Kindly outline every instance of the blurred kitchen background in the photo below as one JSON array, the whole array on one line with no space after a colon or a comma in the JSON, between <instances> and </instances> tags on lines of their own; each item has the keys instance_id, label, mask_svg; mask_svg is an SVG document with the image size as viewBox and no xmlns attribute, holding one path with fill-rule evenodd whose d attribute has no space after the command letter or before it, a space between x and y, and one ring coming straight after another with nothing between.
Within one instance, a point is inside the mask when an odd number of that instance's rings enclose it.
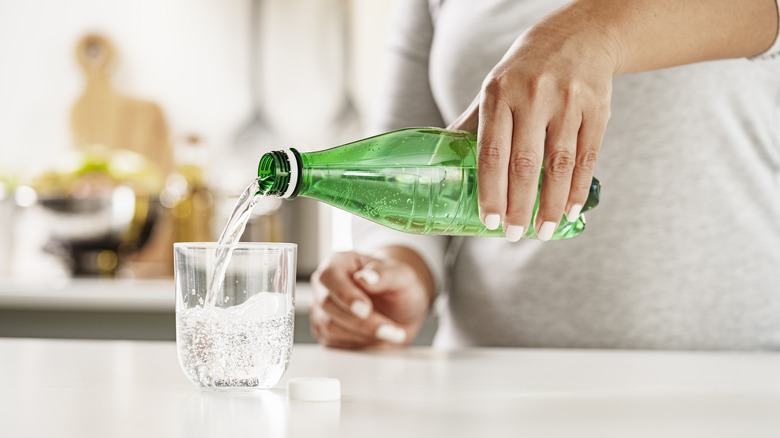
<instances>
[{"instance_id":1,"label":"blurred kitchen background","mask_svg":"<svg viewBox=\"0 0 780 438\"><path fill-rule=\"evenodd\" d=\"M305 151L329 147L363 137L376 97L393 0L36 0L0 3L0 209L0 336L160 339L173 339L172 242L216 240L238 195L252 181L260 155L269 150L293 146ZM334 250L350 249L349 216L313 201L302 199L290 201L267 200L256 208L243 240L298 242L299 313L303 314L311 297L307 281L320 259ZM296 338L310 341L307 320L297 322Z\"/></svg>"}]
</instances>

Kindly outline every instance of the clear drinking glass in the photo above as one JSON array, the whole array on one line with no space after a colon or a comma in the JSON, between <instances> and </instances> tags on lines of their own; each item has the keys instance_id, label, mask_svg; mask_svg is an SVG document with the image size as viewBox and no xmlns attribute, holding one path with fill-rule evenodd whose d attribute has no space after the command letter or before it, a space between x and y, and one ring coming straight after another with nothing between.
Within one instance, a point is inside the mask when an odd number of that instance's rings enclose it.
<instances>
[{"instance_id":1,"label":"clear drinking glass","mask_svg":"<svg viewBox=\"0 0 780 438\"><path fill-rule=\"evenodd\" d=\"M207 296L217 262L218 243L174 243L177 344L180 365L189 379L202 388L230 389L241 388L269 388L278 383L287 368L293 344L295 279L297 245L287 243L242 243L234 249L225 270L224 283L214 303L208 302Z\"/></svg>"}]
</instances>

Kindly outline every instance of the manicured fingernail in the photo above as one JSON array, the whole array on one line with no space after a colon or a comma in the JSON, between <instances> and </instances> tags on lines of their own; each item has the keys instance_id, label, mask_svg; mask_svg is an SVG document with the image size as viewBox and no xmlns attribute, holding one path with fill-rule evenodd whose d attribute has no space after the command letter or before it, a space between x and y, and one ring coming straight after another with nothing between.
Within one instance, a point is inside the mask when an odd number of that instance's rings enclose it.
<instances>
[{"instance_id":1,"label":"manicured fingernail","mask_svg":"<svg viewBox=\"0 0 780 438\"><path fill-rule=\"evenodd\" d=\"M376 284L379 280L379 274L375 271L371 269L364 269L355 273L354 276L355 279L361 279L367 283L367 284L372 285Z\"/></svg>"},{"instance_id":2,"label":"manicured fingernail","mask_svg":"<svg viewBox=\"0 0 780 438\"><path fill-rule=\"evenodd\" d=\"M351 312L357 316L362 319L366 319L369 315L371 311L371 306L363 301L355 300L357 301L353 301L350 307Z\"/></svg>"},{"instance_id":3,"label":"manicured fingernail","mask_svg":"<svg viewBox=\"0 0 780 438\"><path fill-rule=\"evenodd\" d=\"M581 212L583 206L579 204L574 204L566 215L567 217L567 221L571 222L575 222L578 219Z\"/></svg>"},{"instance_id":4,"label":"manicured fingernail","mask_svg":"<svg viewBox=\"0 0 780 438\"><path fill-rule=\"evenodd\" d=\"M376 331L376 336L378 339L397 344L403 343L406 339L406 332L402 329L389 324L384 324L379 327Z\"/></svg>"},{"instance_id":5,"label":"manicured fingernail","mask_svg":"<svg viewBox=\"0 0 780 438\"><path fill-rule=\"evenodd\" d=\"M484 223L487 229L493 230L497 229L500 224L501 217L497 214L489 214L485 216L485 221Z\"/></svg>"},{"instance_id":6,"label":"manicured fingernail","mask_svg":"<svg viewBox=\"0 0 780 438\"><path fill-rule=\"evenodd\" d=\"M506 239L510 242L515 242L519 241L522 237L524 233L524 227L512 225L508 225L505 231Z\"/></svg>"},{"instance_id":7,"label":"manicured fingernail","mask_svg":"<svg viewBox=\"0 0 780 438\"><path fill-rule=\"evenodd\" d=\"M546 221L541 226L537 235L539 240L544 241L549 241L551 238L557 227L557 223L550 221Z\"/></svg>"}]
</instances>

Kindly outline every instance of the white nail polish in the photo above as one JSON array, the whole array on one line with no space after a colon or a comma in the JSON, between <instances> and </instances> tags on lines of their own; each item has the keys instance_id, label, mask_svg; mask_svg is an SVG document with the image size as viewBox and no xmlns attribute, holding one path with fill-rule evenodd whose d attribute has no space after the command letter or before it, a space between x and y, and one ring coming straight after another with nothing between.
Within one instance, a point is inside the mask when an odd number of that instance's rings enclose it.
<instances>
[{"instance_id":1,"label":"white nail polish","mask_svg":"<svg viewBox=\"0 0 780 438\"><path fill-rule=\"evenodd\" d=\"M524 227L512 225L508 225L505 232L506 238L509 242L515 242L519 241L522 237L524 233Z\"/></svg>"},{"instance_id":2,"label":"white nail polish","mask_svg":"<svg viewBox=\"0 0 780 438\"><path fill-rule=\"evenodd\" d=\"M384 324L379 327L376 331L376 336L378 339L397 344L403 343L406 339L406 332L402 329L389 324Z\"/></svg>"},{"instance_id":3,"label":"white nail polish","mask_svg":"<svg viewBox=\"0 0 780 438\"><path fill-rule=\"evenodd\" d=\"M485 218L485 225L487 229L493 230L497 229L500 224L501 217L497 214L488 214Z\"/></svg>"},{"instance_id":4,"label":"white nail polish","mask_svg":"<svg viewBox=\"0 0 780 438\"><path fill-rule=\"evenodd\" d=\"M375 271L371 269L364 269L355 273L354 276L355 279L363 279L367 284L372 285L378 283L379 279L379 274Z\"/></svg>"},{"instance_id":5,"label":"white nail polish","mask_svg":"<svg viewBox=\"0 0 780 438\"><path fill-rule=\"evenodd\" d=\"M579 204L574 204L570 209L566 216L567 216L567 221L571 222L575 222L578 219L581 212L583 206Z\"/></svg>"},{"instance_id":6,"label":"white nail polish","mask_svg":"<svg viewBox=\"0 0 780 438\"><path fill-rule=\"evenodd\" d=\"M357 316L362 319L366 319L369 315L371 311L371 306L365 302L357 300L353 301L350 307L351 312Z\"/></svg>"},{"instance_id":7,"label":"white nail polish","mask_svg":"<svg viewBox=\"0 0 780 438\"><path fill-rule=\"evenodd\" d=\"M549 241L551 238L557 227L557 223L550 221L546 221L541 226L537 235L539 240L544 241Z\"/></svg>"}]
</instances>

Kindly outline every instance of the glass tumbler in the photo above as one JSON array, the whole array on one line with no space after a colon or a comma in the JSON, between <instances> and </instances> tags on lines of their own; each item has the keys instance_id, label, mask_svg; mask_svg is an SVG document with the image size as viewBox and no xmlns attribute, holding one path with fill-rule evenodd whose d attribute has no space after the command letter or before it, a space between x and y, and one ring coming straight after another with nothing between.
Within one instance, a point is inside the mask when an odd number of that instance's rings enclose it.
<instances>
[{"instance_id":1,"label":"glass tumbler","mask_svg":"<svg viewBox=\"0 0 780 438\"><path fill-rule=\"evenodd\" d=\"M225 270L224 281L216 281L218 293L212 297L208 292L218 264L217 256L219 245L215 243L187 243L174 243L174 266L176 297L176 340L180 365L188 378L202 388L223 389L270 388L278 383L288 366L293 343L294 313L294 296L296 273L296 245L287 243L239 243L229 258Z\"/></svg>"}]
</instances>

